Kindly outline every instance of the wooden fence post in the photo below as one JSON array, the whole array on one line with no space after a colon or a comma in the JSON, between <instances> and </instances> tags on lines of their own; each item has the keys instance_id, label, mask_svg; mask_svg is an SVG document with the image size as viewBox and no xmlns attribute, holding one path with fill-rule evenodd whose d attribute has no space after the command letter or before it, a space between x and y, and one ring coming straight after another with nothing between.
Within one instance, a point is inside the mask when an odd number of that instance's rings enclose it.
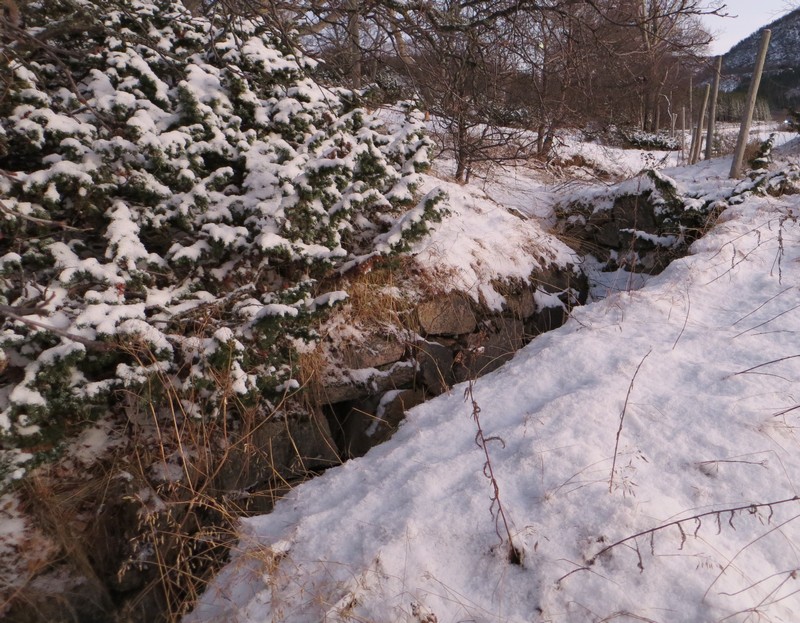
<instances>
[{"instance_id":1,"label":"wooden fence post","mask_svg":"<svg viewBox=\"0 0 800 623\"><path fill-rule=\"evenodd\" d=\"M706 161L711 159L713 150L713 139L715 131L716 114L721 75L722 63L722 56L717 56L716 69L713 82L711 106L709 113L707 137L705 156Z\"/></svg>"},{"instance_id":2,"label":"wooden fence post","mask_svg":"<svg viewBox=\"0 0 800 623\"><path fill-rule=\"evenodd\" d=\"M684 105L681 110L681 163L683 164L685 160L686 134L686 108Z\"/></svg>"},{"instance_id":3,"label":"wooden fence post","mask_svg":"<svg viewBox=\"0 0 800 623\"><path fill-rule=\"evenodd\" d=\"M698 161L701 151L703 135L704 120L708 103L711 86L706 84L702 104L699 113L697 125L695 131L692 147L692 151L690 155L690 164L694 164Z\"/></svg>"},{"instance_id":4,"label":"wooden fence post","mask_svg":"<svg viewBox=\"0 0 800 623\"><path fill-rule=\"evenodd\" d=\"M749 132L756 101L761 78L765 62L772 30L765 29L762 34L761 44L750 86L747 97L746 106L741 124L735 152L730 172L730 178L738 178L741 171L746 145L749 137Z\"/></svg>"}]
</instances>

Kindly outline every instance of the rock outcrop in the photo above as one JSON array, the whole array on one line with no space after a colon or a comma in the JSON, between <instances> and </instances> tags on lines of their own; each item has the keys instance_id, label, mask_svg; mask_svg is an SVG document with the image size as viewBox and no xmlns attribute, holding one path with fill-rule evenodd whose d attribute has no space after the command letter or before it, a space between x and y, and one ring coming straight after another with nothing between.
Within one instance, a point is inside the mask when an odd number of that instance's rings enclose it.
<instances>
[{"instance_id":1,"label":"rock outcrop","mask_svg":"<svg viewBox=\"0 0 800 623\"><path fill-rule=\"evenodd\" d=\"M656 274L664 269L672 259L685 253L689 243L700 236L715 211L714 203L682 195L674 180L654 170L648 170L645 174L612 187L587 193L557 207L561 234L568 238L580 253L593 256L605 263L608 270L624 268L630 271Z\"/></svg>"},{"instance_id":2,"label":"rock outcrop","mask_svg":"<svg viewBox=\"0 0 800 623\"><path fill-rule=\"evenodd\" d=\"M571 307L585 302L588 290L587 278L575 269L554 266L533 275L528 283L506 284L502 287L505 303L503 310L489 310L475 301L468 293L453 291L429 296L418 303L410 314L408 326L400 327L391 335L367 334L339 349L340 356L328 359L316 397L327 417L331 433L342 459L360 456L372 447L390 437L402 420L405 410L431 397L447 392L455 384L496 370L534 336L563 324Z\"/></svg>"}]
</instances>

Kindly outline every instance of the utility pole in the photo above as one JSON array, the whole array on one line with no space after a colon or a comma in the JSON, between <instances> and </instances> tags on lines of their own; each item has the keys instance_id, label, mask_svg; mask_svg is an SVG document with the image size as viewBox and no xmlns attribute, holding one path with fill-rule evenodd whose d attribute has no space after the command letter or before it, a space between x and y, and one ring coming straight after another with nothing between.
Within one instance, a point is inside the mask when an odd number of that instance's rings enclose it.
<instances>
[{"instance_id":1,"label":"utility pole","mask_svg":"<svg viewBox=\"0 0 800 623\"><path fill-rule=\"evenodd\" d=\"M771 34L771 30L765 29L762 34L761 44L747 97L746 107L741 124L735 152L732 165L730 172L730 178L734 179L739 177L741 171L744 155L756 102L759 87L768 49Z\"/></svg>"}]
</instances>

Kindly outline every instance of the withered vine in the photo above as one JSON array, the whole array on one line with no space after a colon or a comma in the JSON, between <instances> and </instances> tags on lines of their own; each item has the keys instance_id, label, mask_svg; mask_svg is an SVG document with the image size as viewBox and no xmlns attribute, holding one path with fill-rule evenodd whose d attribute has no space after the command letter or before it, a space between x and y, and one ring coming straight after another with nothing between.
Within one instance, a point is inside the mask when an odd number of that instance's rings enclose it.
<instances>
[{"instance_id":1,"label":"withered vine","mask_svg":"<svg viewBox=\"0 0 800 623\"><path fill-rule=\"evenodd\" d=\"M735 531L734 519L740 514L746 512L751 515L756 515L760 509L768 509L769 513L765 520L767 524L771 523L774 513L774 507L800 501L800 496L796 495L781 500L750 504L721 509L717 509L668 522L660 525L625 537L605 546L592 556L586 560L585 565L574 569L556 580L556 585L560 586L561 582L570 576L581 571L587 571L605 554L621 545L629 545L637 554L637 567L643 572L644 567L637 540L643 537L649 537L651 555L655 555L655 545L654 540L655 534L670 528L677 528L680 538L680 543L678 549L682 550L686 543L688 535L697 536L703 524L703 519L713 516L717 531L717 535L721 533L725 523Z\"/></svg>"},{"instance_id":2,"label":"withered vine","mask_svg":"<svg viewBox=\"0 0 800 623\"><path fill-rule=\"evenodd\" d=\"M480 421L480 415L481 409L474 396L474 380L470 378L464 393L464 400L470 402L472 409L471 416L476 426L475 442L477 446L483 450L485 458L483 473L490 483L492 492L491 499L490 512L495 523L495 530L502 543L508 543L508 560L513 564L522 565L524 555L522 550L516 546L513 539L504 507L500 497L499 485L495 475L487 443L498 442L505 448L505 441L500 436L486 436ZM500 529L501 522L505 535L505 539Z\"/></svg>"}]
</instances>

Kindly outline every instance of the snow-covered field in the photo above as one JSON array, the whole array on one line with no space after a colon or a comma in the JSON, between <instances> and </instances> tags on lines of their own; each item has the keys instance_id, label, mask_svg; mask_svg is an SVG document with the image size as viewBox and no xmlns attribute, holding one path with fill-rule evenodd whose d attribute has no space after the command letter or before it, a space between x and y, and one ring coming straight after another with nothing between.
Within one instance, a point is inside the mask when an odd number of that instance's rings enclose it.
<instances>
[{"instance_id":1,"label":"snow-covered field","mask_svg":"<svg viewBox=\"0 0 800 623\"><path fill-rule=\"evenodd\" d=\"M680 260L636 291L611 291L605 299L574 311L566 326L536 339L503 368L477 381L472 390L498 489L493 490L483 449L476 444L477 425L463 385L410 411L398 433L387 443L296 488L271 514L246 520L239 551L208 590L186 622L405 622L640 621L676 622L800 620L800 321L800 196L752 197L723 213L715 227ZM534 202L559 191L517 174L486 187L487 195L533 216L546 217L546 208L513 204L513 183ZM680 183L713 189L727 184L728 158L669 171ZM508 536L498 515L501 503L521 564L510 563Z\"/></svg>"}]
</instances>

